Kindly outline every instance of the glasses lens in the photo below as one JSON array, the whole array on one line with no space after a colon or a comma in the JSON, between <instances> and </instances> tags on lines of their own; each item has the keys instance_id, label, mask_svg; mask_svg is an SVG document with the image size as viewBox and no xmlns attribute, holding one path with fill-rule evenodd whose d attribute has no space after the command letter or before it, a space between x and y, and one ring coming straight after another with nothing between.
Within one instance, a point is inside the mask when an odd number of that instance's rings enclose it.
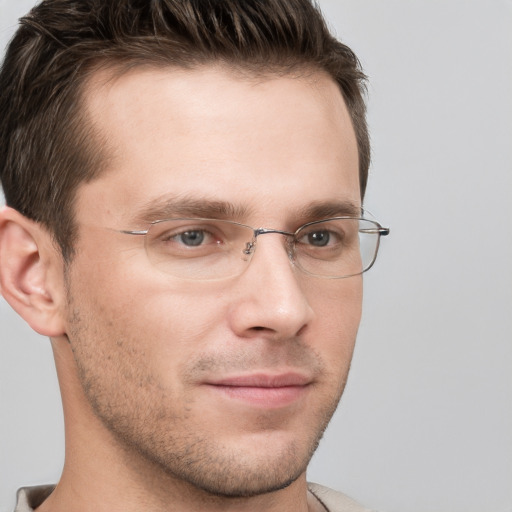
<instances>
[{"instance_id":1,"label":"glasses lens","mask_svg":"<svg viewBox=\"0 0 512 512\"><path fill-rule=\"evenodd\" d=\"M332 278L341 278L360 274L369 269L375 260L379 242L379 225L372 221L361 219L348 219L333 219L309 224L300 229L296 234L295 251L296 264L307 273L317 276Z\"/></svg>"},{"instance_id":2,"label":"glasses lens","mask_svg":"<svg viewBox=\"0 0 512 512\"><path fill-rule=\"evenodd\" d=\"M146 251L151 262L163 272L186 279L211 280L224 278L236 275L242 272L245 265L242 249L253 237L252 228L227 221L202 219L174 219L158 222L152 225L146 236Z\"/></svg>"}]
</instances>

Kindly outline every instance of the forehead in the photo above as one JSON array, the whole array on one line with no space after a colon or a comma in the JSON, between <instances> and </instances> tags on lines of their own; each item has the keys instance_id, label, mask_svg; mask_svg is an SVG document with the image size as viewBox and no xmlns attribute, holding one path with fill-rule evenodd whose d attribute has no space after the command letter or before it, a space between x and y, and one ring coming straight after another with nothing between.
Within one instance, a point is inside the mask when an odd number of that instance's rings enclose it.
<instances>
[{"instance_id":1,"label":"forehead","mask_svg":"<svg viewBox=\"0 0 512 512\"><path fill-rule=\"evenodd\" d=\"M139 212L150 207L152 202L170 202L173 198L199 200L203 198L241 206L246 211L260 214L271 208L279 210L305 209L305 203L328 201L359 202L358 158L356 141L350 118L339 89L332 79L319 71L290 76L243 76L221 66L209 66L194 70L138 68L115 78L107 72L97 73L87 86L84 97L88 115L95 129L105 143L108 160L105 172L91 182L83 184L78 190L77 203L79 219L93 209L97 212L95 219L107 216L102 222L133 222Z\"/></svg>"}]
</instances>

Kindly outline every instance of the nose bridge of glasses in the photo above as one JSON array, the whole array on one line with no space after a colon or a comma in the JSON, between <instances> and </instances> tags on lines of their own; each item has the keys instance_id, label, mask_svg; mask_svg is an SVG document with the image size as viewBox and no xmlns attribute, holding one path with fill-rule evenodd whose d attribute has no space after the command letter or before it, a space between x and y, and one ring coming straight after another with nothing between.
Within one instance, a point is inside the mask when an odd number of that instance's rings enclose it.
<instances>
[{"instance_id":1,"label":"nose bridge of glasses","mask_svg":"<svg viewBox=\"0 0 512 512\"><path fill-rule=\"evenodd\" d=\"M295 234L281 230L265 228L258 228L253 230L253 237L251 241L246 243L245 250L242 252L246 255L252 255L256 247L257 239L260 235L267 234L279 234L285 236L288 242ZM292 244L287 243L287 251L290 256L292 255L291 248Z\"/></svg>"}]
</instances>

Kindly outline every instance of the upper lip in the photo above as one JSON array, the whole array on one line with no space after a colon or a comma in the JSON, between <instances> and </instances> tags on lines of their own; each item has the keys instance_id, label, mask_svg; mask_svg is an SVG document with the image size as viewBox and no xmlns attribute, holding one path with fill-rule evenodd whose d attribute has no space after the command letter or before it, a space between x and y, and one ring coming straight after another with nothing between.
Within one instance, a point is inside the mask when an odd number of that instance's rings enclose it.
<instances>
[{"instance_id":1,"label":"upper lip","mask_svg":"<svg viewBox=\"0 0 512 512\"><path fill-rule=\"evenodd\" d=\"M219 386L244 387L277 388L281 387L304 386L311 383L312 379L300 373L291 372L277 374L269 373L256 373L232 376L228 376L208 381L207 384Z\"/></svg>"}]
</instances>

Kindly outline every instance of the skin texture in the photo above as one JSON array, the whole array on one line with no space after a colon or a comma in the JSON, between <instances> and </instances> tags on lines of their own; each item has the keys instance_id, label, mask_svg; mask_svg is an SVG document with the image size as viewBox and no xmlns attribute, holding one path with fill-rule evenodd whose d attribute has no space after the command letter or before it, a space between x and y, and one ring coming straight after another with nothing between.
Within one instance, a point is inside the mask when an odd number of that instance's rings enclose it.
<instances>
[{"instance_id":1,"label":"skin texture","mask_svg":"<svg viewBox=\"0 0 512 512\"><path fill-rule=\"evenodd\" d=\"M28 306L17 309L38 331L51 336L63 398L66 426L66 461L61 482L40 511L159 510L322 510L306 493L305 469L341 396L348 373L361 312L362 277L337 280L319 279L304 275L289 262L282 235L260 236L255 254L242 276L218 281L191 282L161 273L148 262L142 237L123 235L116 230L144 228L178 200L210 212L239 222L290 231L313 219L309 207L337 203L360 206L356 139L341 95L332 80L321 74L257 78L242 77L222 67L207 67L195 70L137 69L114 79L105 71L97 74L86 89L86 106L95 129L104 141L109 160L105 174L80 186L75 200L79 235L74 259L66 269L44 231L11 212L4 212L0 226L0 242L18 226L29 238L41 238L38 279L45 294L46 316L26 313Z\"/></svg>"}]
</instances>

